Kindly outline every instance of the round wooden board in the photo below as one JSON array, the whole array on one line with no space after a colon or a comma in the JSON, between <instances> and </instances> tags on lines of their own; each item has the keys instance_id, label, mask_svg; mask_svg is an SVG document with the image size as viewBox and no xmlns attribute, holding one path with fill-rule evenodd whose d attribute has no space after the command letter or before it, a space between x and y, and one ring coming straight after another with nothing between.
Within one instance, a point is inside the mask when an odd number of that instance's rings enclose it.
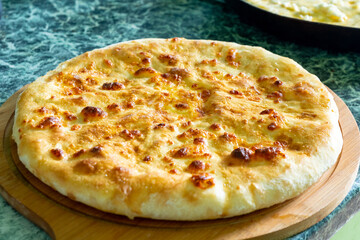
<instances>
[{"instance_id":1,"label":"round wooden board","mask_svg":"<svg viewBox=\"0 0 360 240\"><path fill-rule=\"evenodd\" d=\"M79 203L59 194L41 182L29 172L25 168L19 160L16 151L16 145L11 138L14 112L17 96L21 93L21 89L3 104L0 110L0 133L2 137L0 141L0 194L19 212L46 231L54 239L153 239L247 239L251 238L260 239L281 239L298 233L318 222L330 213L345 197L353 184L358 170L360 155L360 137L357 125L350 111L342 100L333 93L340 112L340 124L344 139L343 150L336 164L324 174L320 180L300 196L269 208L257 211L243 216L217 220L184 222L141 219L130 220L125 217L105 213Z\"/></svg>"}]
</instances>

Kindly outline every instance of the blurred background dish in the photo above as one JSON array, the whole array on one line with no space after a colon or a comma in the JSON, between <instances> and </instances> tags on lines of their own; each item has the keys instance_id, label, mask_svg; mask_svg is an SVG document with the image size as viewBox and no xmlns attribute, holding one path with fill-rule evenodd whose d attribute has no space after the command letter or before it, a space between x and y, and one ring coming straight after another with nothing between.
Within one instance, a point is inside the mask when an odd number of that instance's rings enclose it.
<instances>
[{"instance_id":1,"label":"blurred background dish","mask_svg":"<svg viewBox=\"0 0 360 240\"><path fill-rule=\"evenodd\" d=\"M352 27L340 25L332 23L316 22L292 17L284 16L278 14L253 5L244 0L227 0L228 7L237 13L241 19L249 24L255 25L260 28L268 32L289 40L302 44L333 50L350 51L360 51L360 27Z\"/></svg>"},{"instance_id":2,"label":"blurred background dish","mask_svg":"<svg viewBox=\"0 0 360 240\"><path fill-rule=\"evenodd\" d=\"M276 14L313 22L317 22L337 25L360 28L360 2L352 0L243 0L246 2L265 10Z\"/></svg>"}]
</instances>

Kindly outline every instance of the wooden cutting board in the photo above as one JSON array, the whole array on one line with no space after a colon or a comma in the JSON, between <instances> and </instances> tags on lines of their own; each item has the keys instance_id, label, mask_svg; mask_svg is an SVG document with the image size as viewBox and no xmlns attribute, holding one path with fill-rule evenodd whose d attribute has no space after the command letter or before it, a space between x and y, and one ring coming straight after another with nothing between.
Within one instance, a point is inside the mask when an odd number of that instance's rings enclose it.
<instances>
[{"instance_id":1,"label":"wooden cutting board","mask_svg":"<svg viewBox=\"0 0 360 240\"><path fill-rule=\"evenodd\" d=\"M59 194L41 182L25 169L19 160L16 151L16 145L11 138L14 112L17 97L21 91L20 90L7 100L0 109L0 133L1 137L0 144L0 194L19 212L46 231L54 239L128 239L132 240L151 239L246 239L250 238L263 239L281 239L295 234L308 228L321 220L331 212L342 201L349 191L355 179L359 165L360 153L360 137L358 127L351 113L343 101L333 93L340 112L340 124L344 140L343 150L336 164L324 174L320 180L300 196L269 208L257 211L243 216L217 220L184 222L176 221L165 221L141 219L130 220L124 217L102 212L71 200Z\"/></svg>"}]
</instances>

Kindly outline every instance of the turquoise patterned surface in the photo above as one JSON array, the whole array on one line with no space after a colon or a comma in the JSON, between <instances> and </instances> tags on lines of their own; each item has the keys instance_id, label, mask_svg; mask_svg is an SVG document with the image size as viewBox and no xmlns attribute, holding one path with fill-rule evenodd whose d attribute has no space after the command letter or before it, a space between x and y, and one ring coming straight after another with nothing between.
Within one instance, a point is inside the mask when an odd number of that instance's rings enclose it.
<instances>
[{"instance_id":1,"label":"turquoise patterned surface","mask_svg":"<svg viewBox=\"0 0 360 240\"><path fill-rule=\"evenodd\" d=\"M20 0L14 1L2 1L3 8L2 17L0 21L0 104L4 103L11 95L24 85L33 81L38 77L55 68L59 63L84 52L118 42L135 39L155 37L159 38L182 37L193 39L210 39L236 42L242 44L261 46L275 53L294 59L310 72L315 74L344 100L351 110L359 125L360 121L360 54L355 52L339 53L303 46L282 40L259 29L241 22L237 15L226 9L226 1L204 0L195 0L117 1L113 0L99 1L66 0L32 1ZM349 194L339 207L321 222L290 239L319 239L328 238L359 205L360 200L360 177L358 173L357 179ZM48 235L14 210L0 196L0 239L49 239Z\"/></svg>"}]
</instances>

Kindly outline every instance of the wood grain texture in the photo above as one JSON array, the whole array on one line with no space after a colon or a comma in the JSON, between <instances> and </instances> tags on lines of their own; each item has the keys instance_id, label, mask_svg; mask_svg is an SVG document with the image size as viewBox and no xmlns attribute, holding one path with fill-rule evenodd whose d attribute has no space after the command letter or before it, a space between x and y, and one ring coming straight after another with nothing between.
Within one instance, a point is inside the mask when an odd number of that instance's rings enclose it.
<instances>
[{"instance_id":1,"label":"wood grain texture","mask_svg":"<svg viewBox=\"0 0 360 240\"><path fill-rule=\"evenodd\" d=\"M300 196L269 208L257 211L243 216L217 220L184 222L174 221L163 221L137 218L133 221L125 217L102 212L74 201L58 193L41 182L29 172L25 168L19 160L16 151L16 145L11 138L14 110L17 97L21 93L21 90L9 98L0 109L0 133L2 137L0 141L0 194L19 212L46 231L54 239L143 239L246 239L250 238L261 239L281 239L295 234L306 229L319 221L329 214L345 197L353 184L358 170L360 155L360 137L358 127L351 113L342 100L333 93L340 112L340 124L344 139L344 144L342 152L336 164L324 174L320 180Z\"/></svg>"}]
</instances>

